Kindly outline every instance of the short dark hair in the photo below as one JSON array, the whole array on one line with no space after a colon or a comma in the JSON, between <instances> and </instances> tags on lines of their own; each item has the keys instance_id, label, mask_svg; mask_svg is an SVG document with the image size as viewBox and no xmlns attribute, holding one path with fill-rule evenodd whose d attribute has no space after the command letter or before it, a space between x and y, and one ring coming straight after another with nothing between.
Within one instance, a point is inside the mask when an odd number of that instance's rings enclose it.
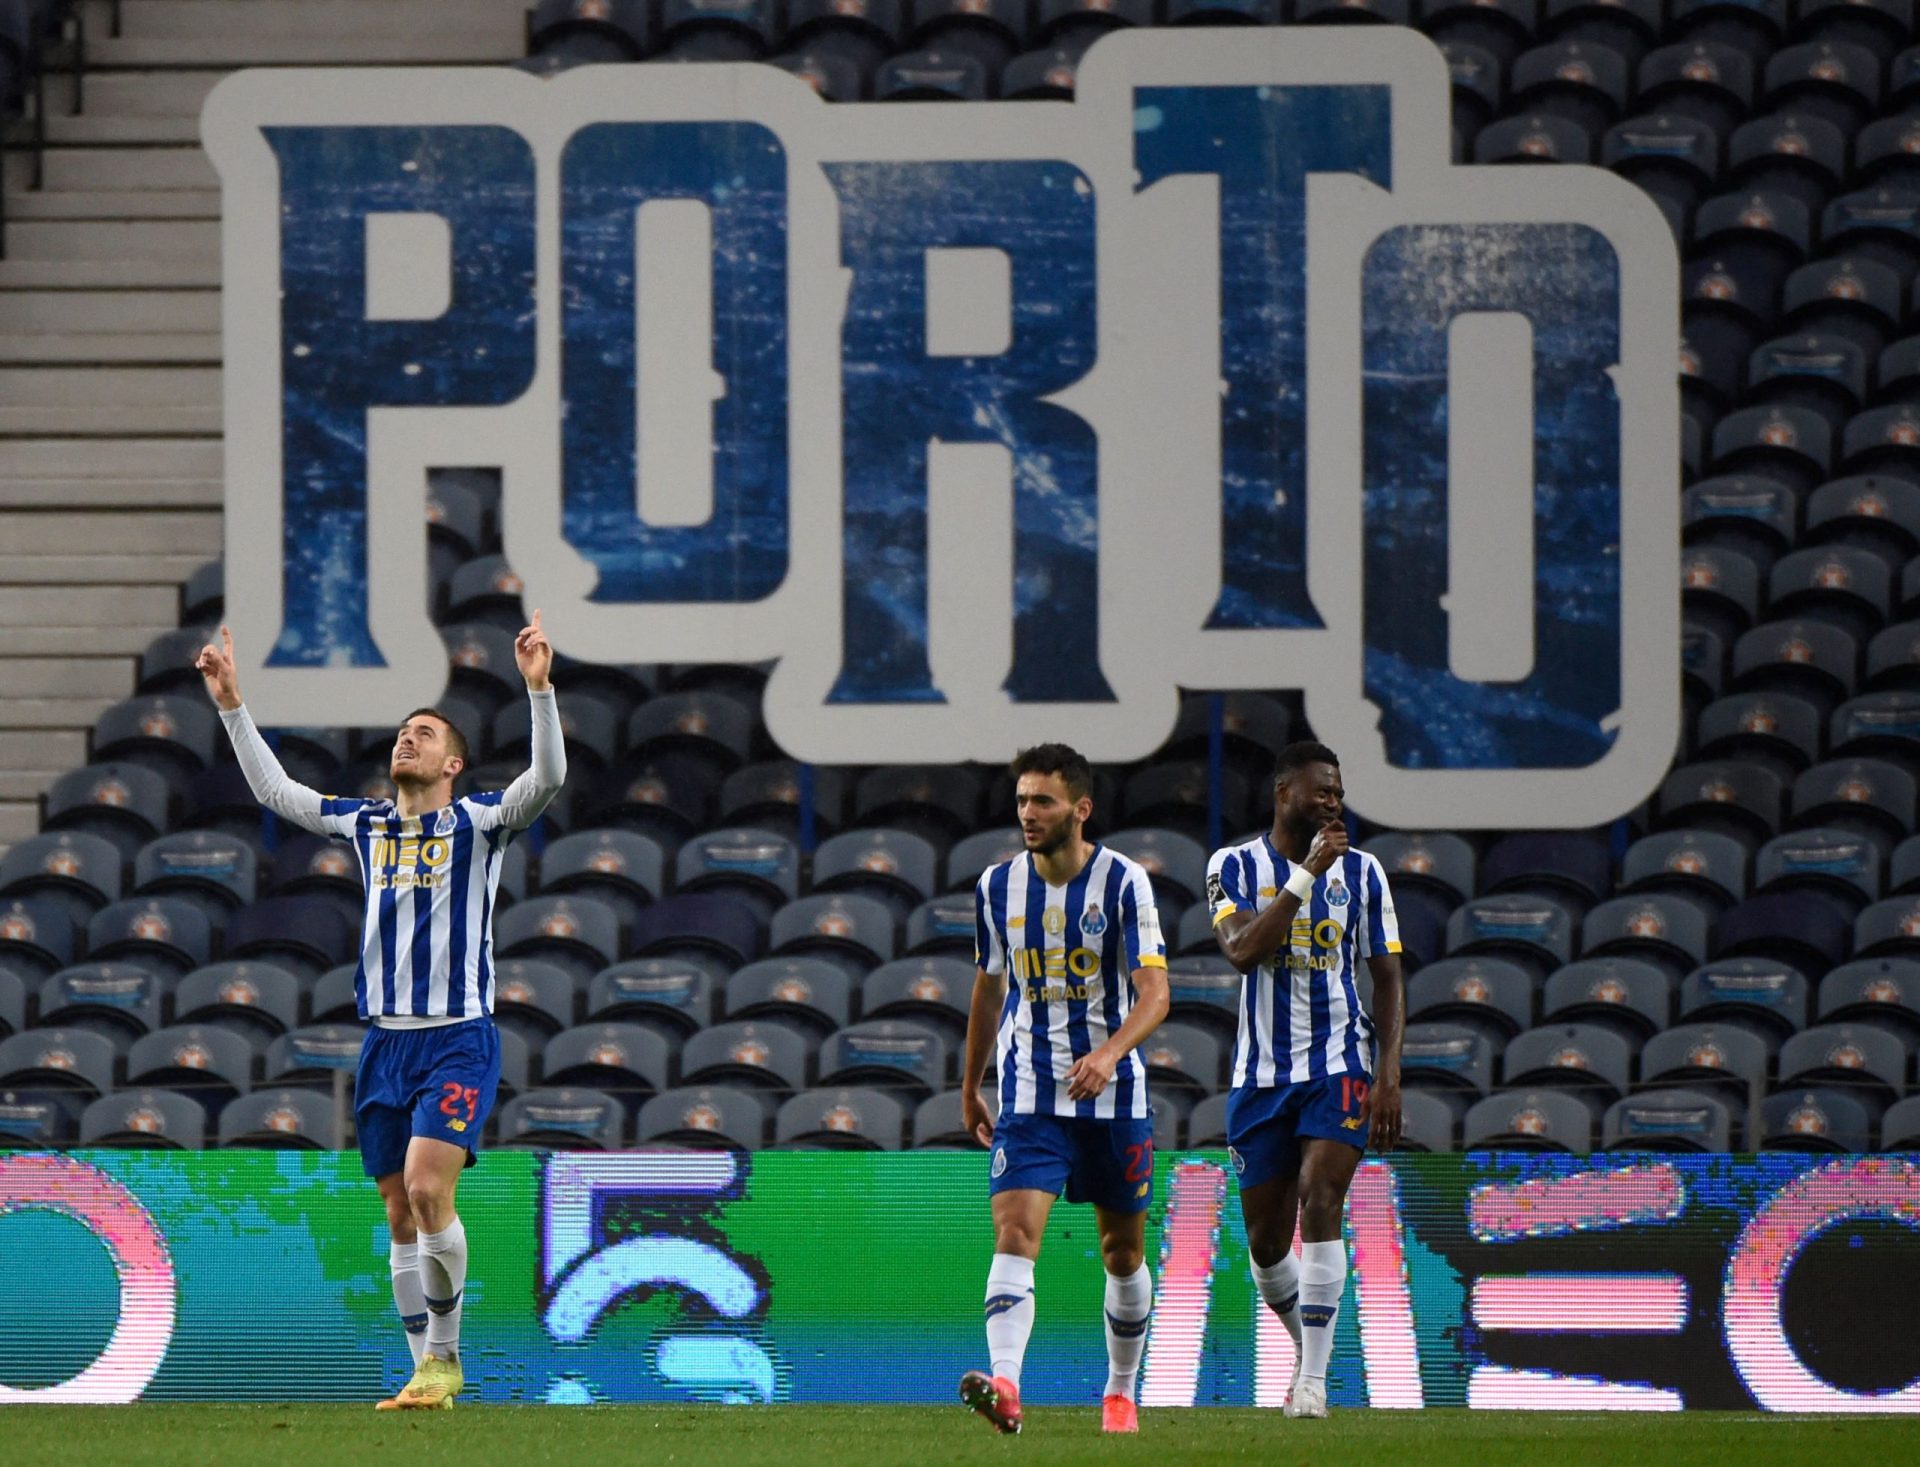
<instances>
[{"instance_id":1,"label":"short dark hair","mask_svg":"<svg viewBox=\"0 0 1920 1467\"><path fill-rule=\"evenodd\" d=\"M1290 743L1279 752L1274 766L1273 779L1276 785L1310 764L1323 763L1339 768L1339 758L1327 745L1316 741L1304 740Z\"/></svg>"},{"instance_id":2,"label":"short dark hair","mask_svg":"<svg viewBox=\"0 0 1920 1467\"><path fill-rule=\"evenodd\" d=\"M1072 799L1076 801L1090 793L1092 782L1092 768L1087 758L1067 744L1054 742L1035 745L1020 751L1010 765L1010 772L1016 780L1022 775L1032 773L1056 775L1062 779Z\"/></svg>"},{"instance_id":3,"label":"short dark hair","mask_svg":"<svg viewBox=\"0 0 1920 1467\"><path fill-rule=\"evenodd\" d=\"M466 763L470 763L467 740L457 725L445 714L436 708L427 706L416 709L409 713L403 723L409 723L415 718L423 715L431 717L441 722L447 730L447 744L451 754Z\"/></svg>"}]
</instances>

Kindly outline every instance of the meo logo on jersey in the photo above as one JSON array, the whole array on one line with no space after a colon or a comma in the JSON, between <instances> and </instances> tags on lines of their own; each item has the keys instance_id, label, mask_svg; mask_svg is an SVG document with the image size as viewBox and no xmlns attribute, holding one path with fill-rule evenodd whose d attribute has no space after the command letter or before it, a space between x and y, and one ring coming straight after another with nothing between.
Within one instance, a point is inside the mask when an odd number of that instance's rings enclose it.
<instances>
[{"instance_id":1,"label":"meo logo on jersey","mask_svg":"<svg viewBox=\"0 0 1920 1467\"><path fill-rule=\"evenodd\" d=\"M1065 727L1096 763L1145 758L1173 731L1182 687L1268 688L1275 664L1301 667L1312 724L1339 729L1349 785L1406 829L1600 824L1636 806L1667 771L1679 711L1677 257L1672 233L1646 193L1600 169L1455 166L1449 159L1449 68L1433 43L1408 28L1201 29L1110 33L1082 58L1073 102L925 108L822 100L805 81L771 66L574 70L545 79L500 69L239 71L213 90L201 126L223 188L229 614L273 629L241 671L265 723L398 722L446 670L408 528L426 465L497 464L512 485L504 551L580 661L776 662L764 700L770 734L790 757L837 764L998 760ZM1451 496L1490 487L1449 483L1450 448L1494 431L1536 447L1499 491L1521 509L1463 545L1448 541ZM668 334L666 370L641 373L643 300L690 300L704 317ZM1491 389L1479 406L1447 390L1456 327ZM943 452L970 443L1003 453L987 481ZM962 480L992 521L941 512ZM706 220L676 234L654 201ZM1165 596L1124 592L1150 574Z\"/></svg>"}]
</instances>

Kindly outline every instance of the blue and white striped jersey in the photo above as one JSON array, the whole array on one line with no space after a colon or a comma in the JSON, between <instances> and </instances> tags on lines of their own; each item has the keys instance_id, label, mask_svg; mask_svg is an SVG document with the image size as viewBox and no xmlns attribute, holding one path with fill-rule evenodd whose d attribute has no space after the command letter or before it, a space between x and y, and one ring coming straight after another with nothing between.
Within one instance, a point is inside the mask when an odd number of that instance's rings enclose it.
<instances>
[{"instance_id":1,"label":"blue and white striped jersey","mask_svg":"<svg viewBox=\"0 0 1920 1467\"><path fill-rule=\"evenodd\" d=\"M1279 1086L1346 1073L1371 1075L1374 1027L1357 993L1356 976L1360 959L1400 951L1397 919L1383 868L1371 854L1351 850L1318 881L1293 921L1290 944L1244 977L1231 1080L1233 1088ZM1214 925L1237 911L1257 916L1275 901L1294 867L1265 836L1215 852L1208 866L1208 899Z\"/></svg>"},{"instance_id":2,"label":"blue and white striped jersey","mask_svg":"<svg viewBox=\"0 0 1920 1467\"><path fill-rule=\"evenodd\" d=\"M976 956L981 970L1008 979L997 1039L1001 1112L1106 1119L1147 1117L1146 1068L1137 1051L1128 1052L1100 1097L1076 1101L1067 1096L1067 1077L1075 1061L1100 1045L1122 1026L1134 1000L1133 971L1166 965L1165 949L1150 881L1144 867L1115 851L1096 844L1084 868L1063 888L1047 885L1027 852L986 870L976 886Z\"/></svg>"},{"instance_id":3,"label":"blue and white striped jersey","mask_svg":"<svg viewBox=\"0 0 1920 1467\"><path fill-rule=\"evenodd\" d=\"M503 791L472 794L423 817L402 817L392 801L323 796L318 819L307 822L322 833L350 841L358 854L367 894L355 991L362 1017L462 1018L491 1015L494 992L492 915L503 855L514 831L502 820Z\"/></svg>"}]
</instances>

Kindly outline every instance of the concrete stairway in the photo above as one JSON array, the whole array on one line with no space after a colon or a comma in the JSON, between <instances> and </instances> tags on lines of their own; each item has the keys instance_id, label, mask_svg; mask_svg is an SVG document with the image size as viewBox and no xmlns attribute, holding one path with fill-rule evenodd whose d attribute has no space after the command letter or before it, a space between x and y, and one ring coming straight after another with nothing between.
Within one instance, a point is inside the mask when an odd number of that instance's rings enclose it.
<instances>
[{"instance_id":1,"label":"concrete stairway","mask_svg":"<svg viewBox=\"0 0 1920 1467\"><path fill-rule=\"evenodd\" d=\"M208 92L228 71L245 66L500 64L523 54L525 0L123 0L121 35L110 35L110 0L85 0L87 55L83 113L71 114L72 74L50 76L44 186L29 188L31 159L15 152L3 160L9 224L0 282L0 850L38 829L38 798L57 775L86 761L87 731L104 707L133 692L137 655L158 632L178 625L180 584L195 567L222 554L221 372L217 177L198 144L198 113Z\"/></svg>"}]
</instances>

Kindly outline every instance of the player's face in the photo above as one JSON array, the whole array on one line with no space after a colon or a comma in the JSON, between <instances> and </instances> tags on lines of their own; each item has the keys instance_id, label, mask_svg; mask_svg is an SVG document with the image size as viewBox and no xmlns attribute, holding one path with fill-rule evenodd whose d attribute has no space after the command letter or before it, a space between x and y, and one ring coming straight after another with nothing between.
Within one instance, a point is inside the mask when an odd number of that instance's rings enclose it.
<instances>
[{"instance_id":1,"label":"player's face","mask_svg":"<svg viewBox=\"0 0 1920 1467\"><path fill-rule=\"evenodd\" d=\"M432 785L448 775L450 762L456 774L463 763L448 750L445 725L438 720L422 715L402 726L396 737L390 764L390 777L398 784L404 781L411 784Z\"/></svg>"},{"instance_id":2,"label":"player's face","mask_svg":"<svg viewBox=\"0 0 1920 1467\"><path fill-rule=\"evenodd\" d=\"M1342 818L1344 806L1344 788L1338 767L1319 761L1296 771L1276 788L1283 824L1295 827L1317 828Z\"/></svg>"},{"instance_id":3,"label":"player's face","mask_svg":"<svg viewBox=\"0 0 1920 1467\"><path fill-rule=\"evenodd\" d=\"M1084 796L1076 801L1059 775L1029 772L1020 776L1016 788L1016 806L1026 849L1049 856L1075 837L1091 811L1091 800Z\"/></svg>"}]
</instances>

